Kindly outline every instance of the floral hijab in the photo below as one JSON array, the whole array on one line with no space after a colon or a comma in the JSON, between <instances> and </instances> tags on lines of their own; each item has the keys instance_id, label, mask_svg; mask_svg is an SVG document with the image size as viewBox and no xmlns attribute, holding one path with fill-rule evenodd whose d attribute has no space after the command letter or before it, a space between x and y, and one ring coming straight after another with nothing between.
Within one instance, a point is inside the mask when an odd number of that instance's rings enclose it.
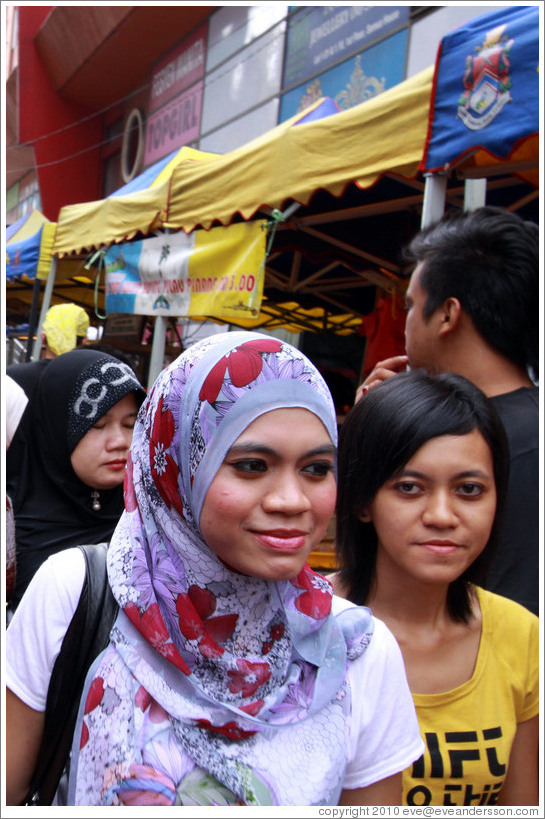
<instances>
[{"instance_id":1,"label":"floral hijab","mask_svg":"<svg viewBox=\"0 0 545 819\"><path fill-rule=\"evenodd\" d=\"M109 581L120 608L109 646L89 671L75 734L68 803L80 805L293 805L336 804L345 770L350 697L345 675L349 661L362 653L370 638L373 622L367 609L351 608L336 617L331 614L332 592L329 582L306 565L297 577L282 582L244 576L225 566L208 547L199 530L199 518L206 493L229 448L250 423L269 409L303 407L318 415L336 444L336 417L330 394L319 372L298 350L276 339L254 333L232 332L213 336L191 347L161 373L140 412L134 433L125 486L125 511L115 531L108 553Z\"/></svg>"}]
</instances>

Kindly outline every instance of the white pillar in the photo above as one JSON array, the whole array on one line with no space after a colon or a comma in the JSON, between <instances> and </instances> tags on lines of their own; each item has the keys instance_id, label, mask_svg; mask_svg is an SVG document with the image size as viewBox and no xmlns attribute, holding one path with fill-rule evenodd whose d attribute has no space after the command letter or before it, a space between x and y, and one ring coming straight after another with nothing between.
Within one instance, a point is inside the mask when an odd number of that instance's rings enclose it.
<instances>
[{"instance_id":1,"label":"white pillar","mask_svg":"<svg viewBox=\"0 0 545 819\"><path fill-rule=\"evenodd\" d=\"M466 179L464 187L464 212L472 211L485 205L486 201L486 190L487 182L486 178L481 178L477 179Z\"/></svg>"},{"instance_id":2,"label":"white pillar","mask_svg":"<svg viewBox=\"0 0 545 819\"><path fill-rule=\"evenodd\" d=\"M167 321L167 317L158 315L155 318L154 328L148 375L148 389L150 389L163 368L165 348Z\"/></svg>"},{"instance_id":3,"label":"white pillar","mask_svg":"<svg viewBox=\"0 0 545 819\"><path fill-rule=\"evenodd\" d=\"M445 208L447 179L446 175L432 174L426 176L425 183L421 229L437 221L443 216Z\"/></svg>"},{"instance_id":4,"label":"white pillar","mask_svg":"<svg viewBox=\"0 0 545 819\"><path fill-rule=\"evenodd\" d=\"M41 339L41 334L46 314L50 306L56 275L57 263L58 257L53 254L51 261L50 269L44 290L39 320L36 332L36 336L32 353L31 360L36 362L40 357L42 344Z\"/></svg>"}]
</instances>

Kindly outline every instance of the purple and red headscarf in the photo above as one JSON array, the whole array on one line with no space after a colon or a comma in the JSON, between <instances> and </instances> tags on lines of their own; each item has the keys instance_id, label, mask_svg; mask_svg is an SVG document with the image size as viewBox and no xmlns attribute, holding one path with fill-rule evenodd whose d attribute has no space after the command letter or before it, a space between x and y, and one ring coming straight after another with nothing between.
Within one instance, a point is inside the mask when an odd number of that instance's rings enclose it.
<instances>
[{"instance_id":1,"label":"purple and red headscarf","mask_svg":"<svg viewBox=\"0 0 545 819\"><path fill-rule=\"evenodd\" d=\"M336 804L346 763L346 733L351 701L345 675L349 661L363 651L370 638L372 620L367 609L352 608L340 619L331 613L332 593L330 583L306 565L296 578L279 582L247 577L227 568L206 545L199 528L200 512L209 487L231 446L250 423L267 411L289 407L304 407L318 416L336 444L336 416L330 393L318 370L299 350L277 339L255 333L233 332L213 336L191 347L161 373L140 412L135 428L125 487L125 509L108 551L108 579L121 609L107 649L95 662L87 681L74 742L69 803L79 805Z\"/></svg>"}]
</instances>

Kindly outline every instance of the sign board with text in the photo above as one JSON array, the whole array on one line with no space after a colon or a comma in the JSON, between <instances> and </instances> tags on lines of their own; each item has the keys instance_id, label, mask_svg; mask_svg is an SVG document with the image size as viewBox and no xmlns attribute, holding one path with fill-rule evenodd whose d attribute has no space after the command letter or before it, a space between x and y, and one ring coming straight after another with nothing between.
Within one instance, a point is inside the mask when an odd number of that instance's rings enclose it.
<instances>
[{"instance_id":1,"label":"sign board with text","mask_svg":"<svg viewBox=\"0 0 545 819\"><path fill-rule=\"evenodd\" d=\"M282 87L286 89L302 83L307 79L325 70L332 65L364 49L400 28L408 25L410 6L378 5L380 6L333 6L305 7L289 19L284 70Z\"/></svg>"},{"instance_id":2,"label":"sign board with text","mask_svg":"<svg viewBox=\"0 0 545 819\"><path fill-rule=\"evenodd\" d=\"M106 272L105 306L107 312L171 316L207 316L219 318L252 318L258 315L263 295L266 225L265 219L187 233L179 232L111 246L105 254Z\"/></svg>"},{"instance_id":3,"label":"sign board with text","mask_svg":"<svg viewBox=\"0 0 545 819\"><path fill-rule=\"evenodd\" d=\"M199 136L202 111L203 81L197 83L161 108L148 116L146 126L146 137L144 159L144 165L150 165L175 150L196 140Z\"/></svg>"},{"instance_id":4,"label":"sign board with text","mask_svg":"<svg viewBox=\"0 0 545 819\"><path fill-rule=\"evenodd\" d=\"M184 39L180 45L170 51L155 65L151 75L149 105L149 113L156 110L204 77L206 56L207 23L191 35Z\"/></svg>"},{"instance_id":5,"label":"sign board with text","mask_svg":"<svg viewBox=\"0 0 545 819\"><path fill-rule=\"evenodd\" d=\"M340 110L345 110L366 101L403 81L408 38L407 29L403 29L384 40L322 73L310 81L282 94L279 121L283 122L301 111L321 97L328 97L336 102Z\"/></svg>"}]
</instances>

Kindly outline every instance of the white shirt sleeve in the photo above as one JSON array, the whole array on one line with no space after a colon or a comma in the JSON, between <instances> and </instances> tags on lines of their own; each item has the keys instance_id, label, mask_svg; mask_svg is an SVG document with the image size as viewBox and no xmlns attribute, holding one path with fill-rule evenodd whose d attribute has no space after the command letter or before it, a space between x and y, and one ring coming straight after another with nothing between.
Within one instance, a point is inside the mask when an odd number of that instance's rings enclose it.
<instances>
[{"instance_id":1,"label":"white shirt sleeve","mask_svg":"<svg viewBox=\"0 0 545 819\"><path fill-rule=\"evenodd\" d=\"M6 630L6 667L5 682L7 687L28 706L38 711L45 711L50 677L65 635L79 602L85 578L85 556L79 548L71 548L51 556L40 566L29 585Z\"/></svg>"},{"instance_id":2,"label":"white shirt sleeve","mask_svg":"<svg viewBox=\"0 0 545 819\"><path fill-rule=\"evenodd\" d=\"M28 401L28 399L22 387L10 376L6 374L5 379L6 397L5 406L6 428L6 448L9 448L11 442Z\"/></svg>"},{"instance_id":3,"label":"white shirt sleeve","mask_svg":"<svg viewBox=\"0 0 545 819\"><path fill-rule=\"evenodd\" d=\"M423 754L425 747L420 734L415 708L407 680L402 654L394 635L383 622L374 617L375 628L371 641L363 655L351 664L348 675L352 696L352 716L350 727L348 763L343 786L344 790L366 787L405 769Z\"/></svg>"}]
</instances>

